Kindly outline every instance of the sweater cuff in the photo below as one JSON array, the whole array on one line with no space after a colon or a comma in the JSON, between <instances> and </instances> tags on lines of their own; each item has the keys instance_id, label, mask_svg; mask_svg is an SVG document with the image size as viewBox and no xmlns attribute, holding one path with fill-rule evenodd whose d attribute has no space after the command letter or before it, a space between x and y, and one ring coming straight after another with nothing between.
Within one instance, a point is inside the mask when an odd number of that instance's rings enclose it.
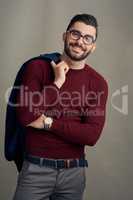
<instances>
[{"instance_id":1,"label":"sweater cuff","mask_svg":"<svg viewBox=\"0 0 133 200\"><path fill-rule=\"evenodd\" d=\"M61 131L63 127L63 125L60 119L53 119L52 125L50 129L51 129L52 132L57 132L58 130L58 133L61 132Z\"/></svg>"}]
</instances>

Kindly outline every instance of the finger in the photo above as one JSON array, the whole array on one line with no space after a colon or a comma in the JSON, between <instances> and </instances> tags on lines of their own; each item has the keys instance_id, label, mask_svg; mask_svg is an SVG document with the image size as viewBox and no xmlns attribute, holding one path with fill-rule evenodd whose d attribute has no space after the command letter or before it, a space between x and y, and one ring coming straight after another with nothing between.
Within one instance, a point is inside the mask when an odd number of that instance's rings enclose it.
<instances>
[{"instance_id":1,"label":"finger","mask_svg":"<svg viewBox=\"0 0 133 200\"><path fill-rule=\"evenodd\" d=\"M46 117L43 113L41 116L44 121Z\"/></svg>"},{"instance_id":2,"label":"finger","mask_svg":"<svg viewBox=\"0 0 133 200\"><path fill-rule=\"evenodd\" d=\"M65 62L63 61L61 61L55 66L60 67L61 66L62 68L65 64Z\"/></svg>"},{"instance_id":3,"label":"finger","mask_svg":"<svg viewBox=\"0 0 133 200\"><path fill-rule=\"evenodd\" d=\"M68 72L69 68L67 65L64 70L66 74Z\"/></svg>"},{"instance_id":4,"label":"finger","mask_svg":"<svg viewBox=\"0 0 133 200\"><path fill-rule=\"evenodd\" d=\"M57 66L55 62L52 60L51 63L52 67L55 68Z\"/></svg>"}]
</instances>

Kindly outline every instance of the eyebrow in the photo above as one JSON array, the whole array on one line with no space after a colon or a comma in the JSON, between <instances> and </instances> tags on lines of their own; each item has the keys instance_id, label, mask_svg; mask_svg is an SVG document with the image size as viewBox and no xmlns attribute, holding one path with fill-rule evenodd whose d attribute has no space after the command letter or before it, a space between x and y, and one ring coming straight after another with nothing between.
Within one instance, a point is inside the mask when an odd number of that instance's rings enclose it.
<instances>
[{"instance_id":1,"label":"eyebrow","mask_svg":"<svg viewBox=\"0 0 133 200\"><path fill-rule=\"evenodd\" d=\"M81 34L83 33L79 30L75 29L71 29L68 31L76 31L80 33L80 34L84 36L88 36L92 38L93 38L94 42L96 38L91 35L87 34Z\"/></svg>"}]
</instances>

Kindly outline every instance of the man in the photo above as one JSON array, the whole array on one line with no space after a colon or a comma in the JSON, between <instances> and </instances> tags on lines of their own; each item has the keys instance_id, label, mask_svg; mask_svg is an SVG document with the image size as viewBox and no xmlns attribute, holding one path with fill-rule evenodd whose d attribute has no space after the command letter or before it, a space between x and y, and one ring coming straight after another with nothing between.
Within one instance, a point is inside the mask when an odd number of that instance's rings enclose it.
<instances>
[{"instance_id":1,"label":"man","mask_svg":"<svg viewBox=\"0 0 133 200\"><path fill-rule=\"evenodd\" d=\"M101 134L105 120L105 111L108 89L107 84L103 77L88 65L86 64L86 60L89 54L95 51L98 28L97 21L94 16L86 14L80 14L73 17L70 22L65 33L63 34L64 50L57 64L53 61L50 63L38 59L30 62L25 70L22 82L21 90L17 99L20 106L17 107L17 116L22 126L26 127L26 143L25 160L21 171L18 177L18 182L14 198L14 200L41 200L39 199L48 200L82 200L86 180L85 173L85 167L87 167L87 162L85 158L85 145L94 146L98 140Z\"/></svg>"}]
</instances>

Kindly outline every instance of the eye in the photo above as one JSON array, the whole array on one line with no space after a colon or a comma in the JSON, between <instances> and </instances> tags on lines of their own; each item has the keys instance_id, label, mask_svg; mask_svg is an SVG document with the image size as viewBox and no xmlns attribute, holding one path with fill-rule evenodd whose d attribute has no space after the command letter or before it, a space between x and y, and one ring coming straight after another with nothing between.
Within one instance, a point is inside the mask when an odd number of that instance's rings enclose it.
<instances>
[{"instance_id":1,"label":"eye","mask_svg":"<svg viewBox=\"0 0 133 200\"><path fill-rule=\"evenodd\" d=\"M81 34L80 33L79 31L74 30L72 31L71 32L72 36L76 38L79 38Z\"/></svg>"},{"instance_id":2,"label":"eye","mask_svg":"<svg viewBox=\"0 0 133 200\"><path fill-rule=\"evenodd\" d=\"M85 41L90 44L91 43L93 42L93 38L91 36L87 35L85 36L84 37Z\"/></svg>"}]
</instances>

